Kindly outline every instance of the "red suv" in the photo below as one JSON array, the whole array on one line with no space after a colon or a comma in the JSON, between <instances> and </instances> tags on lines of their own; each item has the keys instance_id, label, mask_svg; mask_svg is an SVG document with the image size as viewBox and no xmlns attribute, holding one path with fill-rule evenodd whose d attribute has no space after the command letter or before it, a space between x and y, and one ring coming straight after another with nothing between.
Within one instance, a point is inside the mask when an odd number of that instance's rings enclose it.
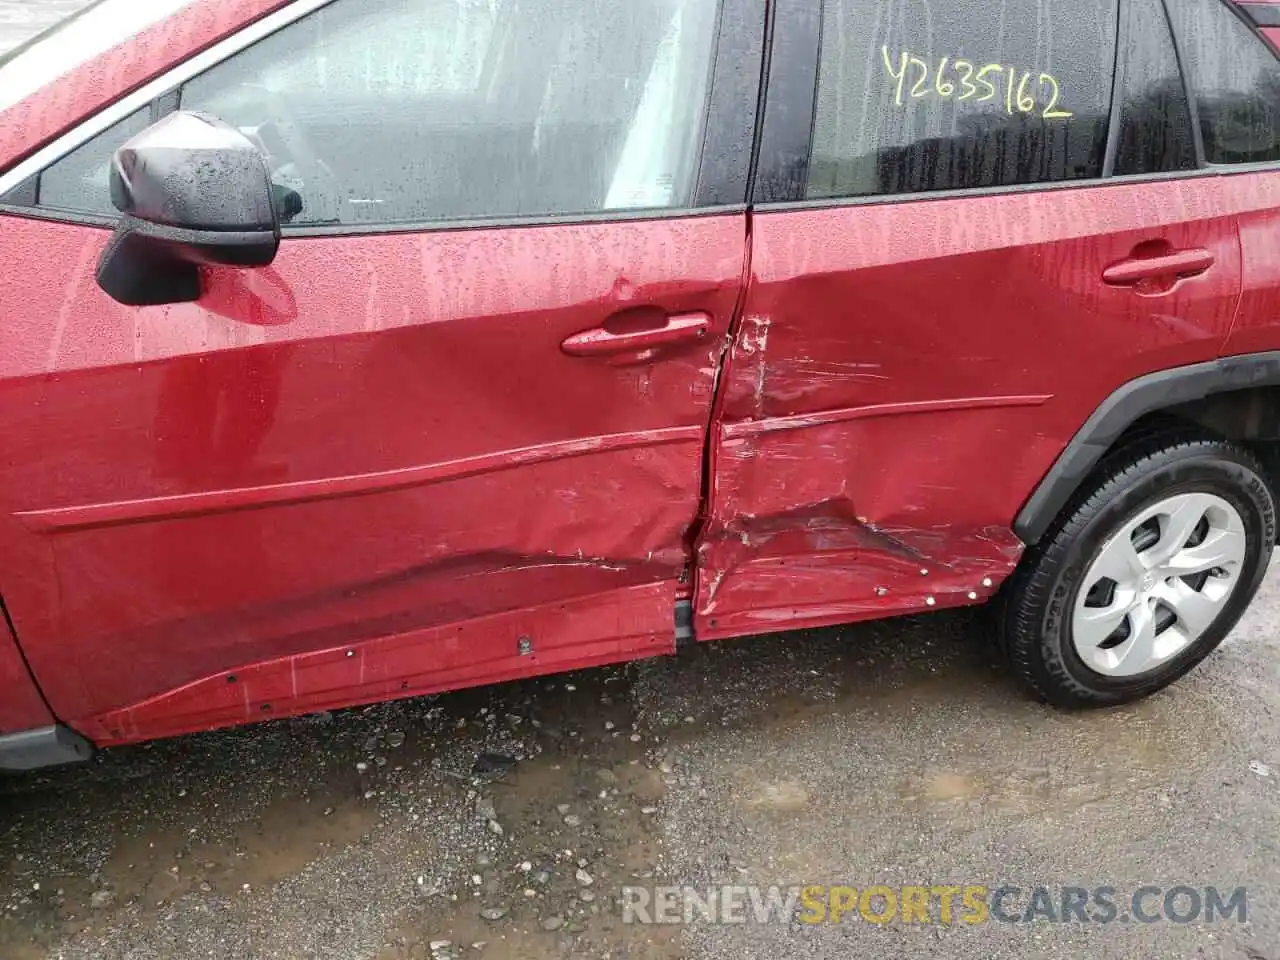
<instances>
[{"instance_id":1,"label":"red suv","mask_svg":"<svg viewBox=\"0 0 1280 960\"><path fill-rule=\"evenodd\" d=\"M1280 6L1196 0L1046 0L994 7L986 0L159 0L103 0L0 61L0 579L8 634L0 638L0 768L61 762L105 745L671 652L689 642L1000 601L1006 614L999 640L1016 677L1060 706L1115 704L1162 689L1215 649L1252 600L1275 543L1280 430L1280 64L1266 36Z\"/></svg>"}]
</instances>

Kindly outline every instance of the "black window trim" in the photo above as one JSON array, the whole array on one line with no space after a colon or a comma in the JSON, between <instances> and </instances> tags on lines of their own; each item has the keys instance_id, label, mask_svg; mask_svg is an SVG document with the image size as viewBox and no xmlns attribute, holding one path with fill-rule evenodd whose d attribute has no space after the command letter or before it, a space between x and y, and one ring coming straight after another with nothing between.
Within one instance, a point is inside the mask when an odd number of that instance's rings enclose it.
<instances>
[{"instance_id":1,"label":"black window trim","mask_svg":"<svg viewBox=\"0 0 1280 960\"><path fill-rule=\"evenodd\" d=\"M1204 169L1114 176L1107 179L1079 179L948 190L922 191L910 193L873 195L848 198L835 197L759 203L753 205L754 212L765 213L886 204L921 203L1025 193L1093 189L1147 182L1183 180L1214 177L1228 177L1263 172L1274 172L1280 164L1276 161L1256 164L1212 165Z\"/></svg>"},{"instance_id":2,"label":"black window trim","mask_svg":"<svg viewBox=\"0 0 1280 960\"><path fill-rule=\"evenodd\" d=\"M755 163L758 119L763 107L762 91L765 73L766 29L766 6L763 0L720 0L703 131L693 203L695 210L724 205L745 206Z\"/></svg>"},{"instance_id":3,"label":"black window trim","mask_svg":"<svg viewBox=\"0 0 1280 960\"><path fill-rule=\"evenodd\" d=\"M1168 6L1168 0L1161 0L1166 28L1172 38L1185 98L1188 104L1195 157L1198 169L1203 170L1210 166L1206 159L1197 101L1187 66L1182 40L1173 22L1173 18Z\"/></svg>"},{"instance_id":4,"label":"black window trim","mask_svg":"<svg viewBox=\"0 0 1280 960\"><path fill-rule=\"evenodd\" d=\"M1109 100L1109 112L1107 138L1099 179L1109 179L1114 173L1122 116L1122 104L1129 63L1122 56L1127 38L1127 30L1132 21L1127 9L1132 0L1118 0L1115 45L1116 55L1113 63L1111 96ZM1160 5L1163 11L1163 0Z\"/></svg>"},{"instance_id":5,"label":"black window trim","mask_svg":"<svg viewBox=\"0 0 1280 960\"><path fill-rule=\"evenodd\" d=\"M1111 103L1112 116L1104 162L1104 173L1101 177L949 190L940 190L847 197L803 198L804 185L787 176L780 163L772 172L773 183L784 182L787 189L771 191L764 175L755 184L752 207L763 213L858 206L889 203L914 203L1053 190L1094 189L1107 186L1280 171L1280 160L1235 164L1212 164L1205 159L1198 114L1188 72L1183 66L1182 47L1165 0L1161 0L1166 26L1174 43L1178 64L1191 115L1197 169L1115 176L1113 151L1122 49L1118 33ZM813 131L816 120L816 77L820 52L820 33L805 30L797 7L816 9L820 22L823 0L775 0L777 9L790 8L791 42L790 59L784 59L790 77L779 76L780 68L771 67L766 87L760 150L763 157L784 157L798 148L799 137L780 123L769 121L781 108L770 109L770 100L776 94L788 101L791 109L811 118L802 166L806 172L811 158ZM1219 0L1247 25L1256 38L1280 61L1280 51L1266 39L1239 4L1229 0ZM807 101L803 93L810 70L815 77L812 95ZM1130 0L1117 0L1120 13ZM1119 17L1117 30L1124 30L1124 16Z\"/></svg>"},{"instance_id":6,"label":"black window trim","mask_svg":"<svg viewBox=\"0 0 1280 960\"><path fill-rule=\"evenodd\" d=\"M118 217L71 210L54 206L41 207L44 173L74 153L73 149L34 174L16 189L20 189L30 182L33 198L28 206L20 202L11 204L0 200L0 213L15 210L23 211L32 209L45 211L47 215L39 218L59 222L78 223L82 220L86 223L96 220L115 222ZM94 136L99 136L120 123L124 123L144 108L149 111L149 123L155 123L177 108L176 90L156 98L117 120ZM92 142L92 136L74 149ZM7 197L16 192L11 190Z\"/></svg>"},{"instance_id":7,"label":"black window trim","mask_svg":"<svg viewBox=\"0 0 1280 960\"><path fill-rule=\"evenodd\" d=\"M813 143L823 8L822 0L776 0L772 5L771 45L758 150L759 157L752 192L753 204L760 206L803 200Z\"/></svg>"},{"instance_id":8,"label":"black window trim","mask_svg":"<svg viewBox=\"0 0 1280 960\"><path fill-rule=\"evenodd\" d=\"M1129 14L1129 6L1135 0L1120 0L1117 27L1116 61L1113 73L1113 91L1111 100L1108 138L1100 180L1110 180L1117 176L1114 171L1123 114L1123 98L1130 62L1122 57L1127 37L1124 32L1137 19ZM1166 35L1173 45L1175 60L1188 109L1193 141L1193 151L1197 170L1206 168L1203 146L1194 96L1189 84L1187 72L1183 68L1182 54L1167 5L1167 0L1158 0ZM1159 177L1169 174L1184 176L1194 171L1165 171L1155 174L1119 175L1128 181L1154 176Z\"/></svg>"},{"instance_id":9,"label":"black window trim","mask_svg":"<svg viewBox=\"0 0 1280 960\"><path fill-rule=\"evenodd\" d=\"M717 0L701 143L695 162L696 175L692 205L679 207L626 209L568 214L410 221L370 224L343 224L282 227L282 238L334 237L565 225L569 224L678 219L745 212L753 169L758 115L765 105L762 93L766 5L760 0ZM179 63L141 89L106 106L54 140L53 147L65 145L65 149L11 189L19 189L34 177L38 202L39 178L48 168L144 106L149 106L153 122L178 108L184 84L279 31L330 5L337 0L295 0L287 6L246 26L217 44ZM95 228L114 229L119 217L47 207L24 206L0 200L0 214ZM81 138L78 133L105 115L112 115L109 123ZM197 58L202 63L196 71L187 66ZM148 99L136 100L143 91L149 91ZM210 58L209 53L226 50L221 56Z\"/></svg>"}]
</instances>

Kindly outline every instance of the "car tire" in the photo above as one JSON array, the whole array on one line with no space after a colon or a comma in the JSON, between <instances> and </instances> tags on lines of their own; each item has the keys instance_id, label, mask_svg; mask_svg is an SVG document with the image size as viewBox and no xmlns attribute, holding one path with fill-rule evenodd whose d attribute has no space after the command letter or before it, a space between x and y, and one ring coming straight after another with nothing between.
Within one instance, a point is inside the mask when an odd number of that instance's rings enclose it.
<instances>
[{"instance_id":1,"label":"car tire","mask_svg":"<svg viewBox=\"0 0 1280 960\"><path fill-rule=\"evenodd\" d=\"M1191 670L1220 644L1245 611L1262 581L1276 538L1275 505L1261 465L1249 451L1235 443L1184 432L1146 438L1105 458L1038 545L1029 549L1005 590L1003 620L998 632L1003 653L1016 678L1037 698L1065 709L1128 703L1166 687ZM1222 562L1208 571L1197 569L1217 561Z\"/></svg>"}]
</instances>

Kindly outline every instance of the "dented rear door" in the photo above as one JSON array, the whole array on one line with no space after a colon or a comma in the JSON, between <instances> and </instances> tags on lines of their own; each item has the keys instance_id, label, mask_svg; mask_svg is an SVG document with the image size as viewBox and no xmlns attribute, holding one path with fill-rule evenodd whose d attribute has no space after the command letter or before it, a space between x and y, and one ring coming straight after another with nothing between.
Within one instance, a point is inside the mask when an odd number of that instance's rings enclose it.
<instances>
[{"instance_id":1,"label":"dented rear door","mask_svg":"<svg viewBox=\"0 0 1280 960\"><path fill-rule=\"evenodd\" d=\"M1190 122L1172 43L1159 0L1044 0L996 24L986 0L827 0L822 6L785 0L778 9L752 230L751 276L723 375L719 422L713 435L709 516L700 538L695 627L700 639L815 625L975 602L990 596L1018 561L1023 546L1010 528L1017 512L1077 429L1112 390L1144 372L1214 358L1229 331L1241 280L1235 214L1259 202L1247 178L1197 177ZM1113 125L1112 96L1117 48L1122 65Z\"/></svg>"}]
</instances>

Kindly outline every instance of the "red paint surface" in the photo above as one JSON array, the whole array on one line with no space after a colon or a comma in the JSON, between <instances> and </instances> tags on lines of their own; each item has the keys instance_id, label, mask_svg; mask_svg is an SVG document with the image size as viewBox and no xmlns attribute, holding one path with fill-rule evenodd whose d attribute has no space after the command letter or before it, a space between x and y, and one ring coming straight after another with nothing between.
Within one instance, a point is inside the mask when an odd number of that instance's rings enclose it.
<instances>
[{"instance_id":1,"label":"red paint surface","mask_svg":"<svg viewBox=\"0 0 1280 960\"><path fill-rule=\"evenodd\" d=\"M1234 354L1273 350L1280 346L1280 209L1255 209L1240 216L1240 234L1244 263L1241 302L1238 317L1224 352ZM1280 194L1280 175L1270 173L1270 180Z\"/></svg>"},{"instance_id":2,"label":"red paint surface","mask_svg":"<svg viewBox=\"0 0 1280 960\"><path fill-rule=\"evenodd\" d=\"M603 664L671 652L671 593L668 585L660 582L468 620L464 623L396 633L372 641L269 660L204 678L140 703L80 721L78 728L97 743L120 743L205 729L230 723L416 695ZM513 638L530 640L527 654L511 642Z\"/></svg>"},{"instance_id":3,"label":"red paint surface","mask_svg":"<svg viewBox=\"0 0 1280 960\"><path fill-rule=\"evenodd\" d=\"M1015 565L1022 547L1010 530L1017 512L1079 426L1114 388L1145 372L1216 357L1230 333L1242 277L1235 214L1268 209L1280 201L1280 178L1266 174L755 214L753 221L752 281L726 367L724 404L715 430L711 512L701 536L694 630L701 639L839 622L961 604L988 597ZM1179 281L1166 292L1107 284L1102 273L1119 262L1169 250L1208 250L1215 262L1202 276Z\"/></svg>"},{"instance_id":4,"label":"red paint surface","mask_svg":"<svg viewBox=\"0 0 1280 960\"><path fill-rule=\"evenodd\" d=\"M29 275L57 280L0 289L0 427L10 453L0 465L0 560L7 603L37 679L59 716L107 744L258 718L327 705L510 677L671 649L673 601L690 564L686 540L699 506L703 443L714 383L714 361L739 295L745 244L745 215L284 242L274 267L262 272L212 271L200 303L140 310L117 305L97 288L92 272L108 232L14 217L0 220L0 261L22 255ZM566 355L561 342L636 307L707 317L708 336L665 346L640 363ZM217 686L229 671L245 677L232 697ZM523 635L542 653L531 659L516 653Z\"/></svg>"},{"instance_id":5,"label":"red paint surface","mask_svg":"<svg viewBox=\"0 0 1280 960\"><path fill-rule=\"evenodd\" d=\"M283 5L289 0L195 0L191 4L121 44L88 61L31 96L0 113L0 169L6 168L39 148L80 122L181 62Z\"/></svg>"}]
</instances>

